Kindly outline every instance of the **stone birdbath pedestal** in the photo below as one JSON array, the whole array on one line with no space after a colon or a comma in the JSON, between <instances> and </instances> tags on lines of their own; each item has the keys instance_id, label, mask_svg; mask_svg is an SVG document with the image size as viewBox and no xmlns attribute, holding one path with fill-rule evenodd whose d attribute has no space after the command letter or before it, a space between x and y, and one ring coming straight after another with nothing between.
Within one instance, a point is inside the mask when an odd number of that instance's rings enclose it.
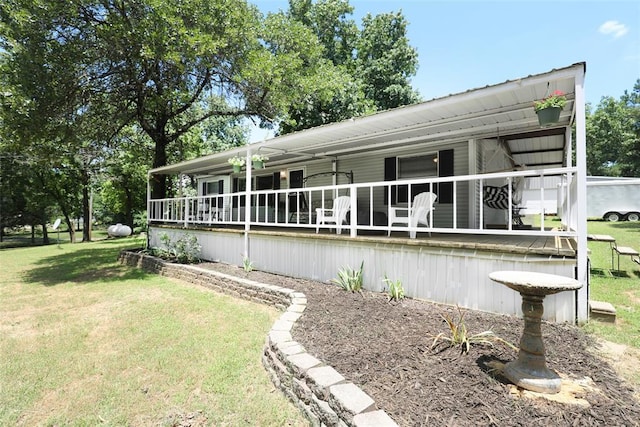
<instances>
[{"instance_id":1,"label":"stone birdbath pedestal","mask_svg":"<svg viewBox=\"0 0 640 427\"><path fill-rule=\"evenodd\" d=\"M547 368L545 358L545 350L542 338L541 327L541 322L543 311L543 301L545 296L565 291L578 290L582 285L579 281L566 277L550 274L521 271L497 271L488 274L492 280L505 285L521 294L522 298L522 310L524 318L524 330L520 342L520 347L517 360L507 363L504 370L504 376L519 387L536 392L553 394L559 392L561 387L561 379L557 374Z\"/></svg>"}]
</instances>

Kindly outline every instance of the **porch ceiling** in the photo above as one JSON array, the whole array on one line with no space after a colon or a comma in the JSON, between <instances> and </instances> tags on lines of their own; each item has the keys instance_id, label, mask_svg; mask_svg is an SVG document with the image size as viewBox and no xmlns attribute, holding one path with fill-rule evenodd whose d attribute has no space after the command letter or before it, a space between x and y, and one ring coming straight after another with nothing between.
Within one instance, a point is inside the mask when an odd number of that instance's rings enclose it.
<instances>
[{"instance_id":1,"label":"porch ceiling","mask_svg":"<svg viewBox=\"0 0 640 427\"><path fill-rule=\"evenodd\" d=\"M577 63L572 66L451 95L416 104L277 137L250 145L250 151L268 155L270 167L317 158L333 158L381 149L392 149L399 146L418 145L435 145L448 142L475 139L498 139L504 143L516 165L540 168L563 166L567 152L565 137L567 127L572 125L575 117L575 94L577 77L585 71L586 63ZM151 170L151 174L216 174L229 173L230 169L227 159L234 155L244 155L248 147L243 147ZM560 122L551 128L541 128L533 108L533 102L546 96L555 90L560 90L567 94L568 103L562 111Z\"/></svg>"}]
</instances>

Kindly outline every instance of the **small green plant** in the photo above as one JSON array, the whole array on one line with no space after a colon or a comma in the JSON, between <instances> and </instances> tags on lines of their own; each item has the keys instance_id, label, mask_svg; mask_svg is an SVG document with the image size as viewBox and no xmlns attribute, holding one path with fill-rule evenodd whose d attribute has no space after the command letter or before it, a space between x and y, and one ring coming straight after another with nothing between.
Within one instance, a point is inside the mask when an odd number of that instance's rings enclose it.
<instances>
[{"instance_id":1,"label":"small green plant","mask_svg":"<svg viewBox=\"0 0 640 427\"><path fill-rule=\"evenodd\" d=\"M434 339L431 348L432 350L441 340L448 342L450 347L461 346L461 353L468 353L470 348L471 344L477 344L493 346L493 342L500 342L513 349L518 350L516 346L497 336L493 332L489 330L476 334L470 335L464 322L464 317L465 313L457 306L458 316L457 323L450 315L441 315L449 328L449 333L448 337L445 333L439 333Z\"/></svg>"},{"instance_id":2,"label":"small green plant","mask_svg":"<svg viewBox=\"0 0 640 427\"><path fill-rule=\"evenodd\" d=\"M336 284L345 290L353 292L359 292L362 290L363 282L363 265L364 261L363 260L359 269L360 270L355 270L348 266L340 269L338 273L338 277L330 280L332 283Z\"/></svg>"},{"instance_id":3,"label":"small green plant","mask_svg":"<svg viewBox=\"0 0 640 427\"><path fill-rule=\"evenodd\" d=\"M405 294L404 291L403 286L400 280L393 281L386 276L383 281L388 287L387 295L388 297L388 301L394 300L398 301L404 298Z\"/></svg>"},{"instance_id":4,"label":"small green plant","mask_svg":"<svg viewBox=\"0 0 640 427\"><path fill-rule=\"evenodd\" d=\"M252 271L253 269L253 264L248 257L244 256L243 259L243 267L244 271L248 273Z\"/></svg>"},{"instance_id":5,"label":"small green plant","mask_svg":"<svg viewBox=\"0 0 640 427\"><path fill-rule=\"evenodd\" d=\"M160 235L160 240L164 247L152 249L152 254L155 256L180 263L191 264L200 262L201 245L197 242L197 237L191 234L185 234L176 241L174 243L166 232Z\"/></svg>"},{"instance_id":6,"label":"small green plant","mask_svg":"<svg viewBox=\"0 0 640 427\"><path fill-rule=\"evenodd\" d=\"M237 156L235 156L228 159L228 163L234 166L236 166L240 167L244 166L246 161L245 157Z\"/></svg>"},{"instance_id":7,"label":"small green plant","mask_svg":"<svg viewBox=\"0 0 640 427\"><path fill-rule=\"evenodd\" d=\"M556 90L550 95L542 99L534 102L534 110L535 112L539 111L543 109L555 107L562 108L566 105L567 100L566 96L563 91Z\"/></svg>"}]
</instances>

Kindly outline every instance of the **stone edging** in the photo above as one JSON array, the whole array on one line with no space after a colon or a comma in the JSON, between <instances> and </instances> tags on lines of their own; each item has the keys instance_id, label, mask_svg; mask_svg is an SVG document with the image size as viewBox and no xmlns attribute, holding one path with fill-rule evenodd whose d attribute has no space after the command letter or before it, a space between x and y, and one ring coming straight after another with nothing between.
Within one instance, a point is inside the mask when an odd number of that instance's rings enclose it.
<instances>
[{"instance_id":1,"label":"stone edging","mask_svg":"<svg viewBox=\"0 0 640 427\"><path fill-rule=\"evenodd\" d=\"M273 306L284 312L273 325L266 339L262 361L272 380L311 422L313 426L370 426L389 427L397 425L386 412L377 409L374 400L353 383L348 381L334 369L308 353L302 345L293 340L291 330L306 308L307 300L304 294L290 289L261 283L189 265L168 263L158 258L135 252L124 250L119 254L119 263L136 267L165 276L183 280L238 297Z\"/></svg>"}]
</instances>

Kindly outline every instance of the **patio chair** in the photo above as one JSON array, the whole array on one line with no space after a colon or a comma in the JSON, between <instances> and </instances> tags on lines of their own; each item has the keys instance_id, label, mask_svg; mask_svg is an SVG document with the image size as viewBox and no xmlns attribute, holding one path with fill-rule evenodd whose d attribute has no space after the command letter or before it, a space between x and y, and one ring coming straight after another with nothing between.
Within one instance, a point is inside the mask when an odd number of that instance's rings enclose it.
<instances>
[{"instance_id":1,"label":"patio chair","mask_svg":"<svg viewBox=\"0 0 640 427\"><path fill-rule=\"evenodd\" d=\"M434 204L437 198L436 194L429 192L424 192L416 195L410 207L389 207L388 236L391 232L391 226L395 223L400 223L405 224L410 227L409 235L412 239L416 238L417 232L415 228L420 224L427 225L431 230L432 226L432 213L434 209ZM400 212L406 212L406 216L399 216Z\"/></svg>"},{"instance_id":2,"label":"patio chair","mask_svg":"<svg viewBox=\"0 0 640 427\"><path fill-rule=\"evenodd\" d=\"M350 196L341 196L334 199L332 209L316 208L316 233L318 233L320 224L335 223L337 234L341 234L342 225L345 220L350 209Z\"/></svg>"}]
</instances>

